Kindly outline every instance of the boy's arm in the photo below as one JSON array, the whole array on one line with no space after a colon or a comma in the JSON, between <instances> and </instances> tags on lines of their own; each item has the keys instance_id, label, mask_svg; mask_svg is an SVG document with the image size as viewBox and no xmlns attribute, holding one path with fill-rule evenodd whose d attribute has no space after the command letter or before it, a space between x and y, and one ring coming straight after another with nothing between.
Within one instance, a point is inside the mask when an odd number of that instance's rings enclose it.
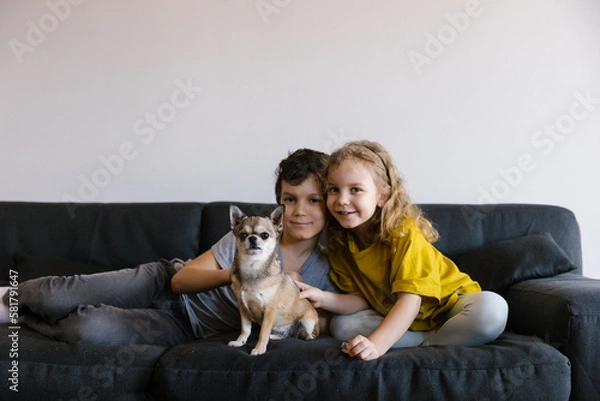
<instances>
[{"instance_id":1,"label":"boy's arm","mask_svg":"<svg viewBox=\"0 0 600 401\"><path fill-rule=\"evenodd\" d=\"M181 268L171 279L171 288L173 292L178 294L191 293L196 293L216 288L222 286L231 284L231 273L230 269L222 269L217 262L211 250L208 250Z\"/></svg>"},{"instance_id":2,"label":"boy's arm","mask_svg":"<svg viewBox=\"0 0 600 401\"><path fill-rule=\"evenodd\" d=\"M362 336L358 336L349 341L347 347L349 355L362 360L368 360L375 359L387 352L391 346L403 336L409 328L418 314L421 304L421 298L419 295L407 293L398 293L396 302L379 327L367 338Z\"/></svg>"}]
</instances>

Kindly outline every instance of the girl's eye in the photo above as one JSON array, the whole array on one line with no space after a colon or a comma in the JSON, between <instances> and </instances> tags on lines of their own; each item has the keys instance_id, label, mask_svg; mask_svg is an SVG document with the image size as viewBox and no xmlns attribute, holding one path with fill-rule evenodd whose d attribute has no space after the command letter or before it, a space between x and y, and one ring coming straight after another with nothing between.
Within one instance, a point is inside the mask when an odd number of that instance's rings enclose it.
<instances>
[{"instance_id":1,"label":"girl's eye","mask_svg":"<svg viewBox=\"0 0 600 401\"><path fill-rule=\"evenodd\" d=\"M295 201L294 198L290 197L287 197L283 199L283 202L286 203L293 203Z\"/></svg>"},{"instance_id":2,"label":"girl's eye","mask_svg":"<svg viewBox=\"0 0 600 401\"><path fill-rule=\"evenodd\" d=\"M241 233L240 232L239 237L242 241L246 239L248 236L248 234L246 233Z\"/></svg>"},{"instance_id":3,"label":"girl's eye","mask_svg":"<svg viewBox=\"0 0 600 401\"><path fill-rule=\"evenodd\" d=\"M268 239L270 235L268 233L264 232L265 233L261 233L260 236L263 240L267 240Z\"/></svg>"},{"instance_id":4,"label":"girl's eye","mask_svg":"<svg viewBox=\"0 0 600 401\"><path fill-rule=\"evenodd\" d=\"M322 199L321 201L321 198L314 198L310 200L311 203L316 204L321 203Z\"/></svg>"},{"instance_id":5,"label":"girl's eye","mask_svg":"<svg viewBox=\"0 0 600 401\"><path fill-rule=\"evenodd\" d=\"M360 192L361 190L360 188L354 187L350 189L352 190L351 191L355 193Z\"/></svg>"},{"instance_id":6,"label":"girl's eye","mask_svg":"<svg viewBox=\"0 0 600 401\"><path fill-rule=\"evenodd\" d=\"M332 193L334 193L338 191L338 189L334 187L329 187L331 188L328 188L327 192Z\"/></svg>"}]
</instances>

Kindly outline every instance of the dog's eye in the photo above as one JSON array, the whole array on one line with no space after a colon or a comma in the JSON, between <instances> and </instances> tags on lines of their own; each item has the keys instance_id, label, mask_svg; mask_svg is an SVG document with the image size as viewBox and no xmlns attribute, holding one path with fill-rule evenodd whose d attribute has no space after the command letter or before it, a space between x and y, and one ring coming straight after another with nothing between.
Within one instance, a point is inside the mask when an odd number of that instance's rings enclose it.
<instances>
[{"instance_id":1,"label":"dog's eye","mask_svg":"<svg viewBox=\"0 0 600 401\"><path fill-rule=\"evenodd\" d=\"M246 239L248 236L248 234L246 233L241 233L240 232L239 237L242 241Z\"/></svg>"},{"instance_id":2,"label":"dog's eye","mask_svg":"<svg viewBox=\"0 0 600 401\"><path fill-rule=\"evenodd\" d=\"M269 234L265 232L263 233L261 233L260 236L263 240L265 240L269 238Z\"/></svg>"}]
</instances>

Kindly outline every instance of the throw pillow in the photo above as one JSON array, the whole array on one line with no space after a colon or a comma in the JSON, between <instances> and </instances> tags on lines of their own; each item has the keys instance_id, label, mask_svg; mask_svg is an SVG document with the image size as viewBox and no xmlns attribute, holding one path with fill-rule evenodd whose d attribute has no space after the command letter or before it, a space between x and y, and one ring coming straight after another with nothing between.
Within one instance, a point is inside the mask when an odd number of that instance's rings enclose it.
<instances>
[{"instance_id":1,"label":"throw pillow","mask_svg":"<svg viewBox=\"0 0 600 401\"><path fill-rule=\"evenodd\" d=\"M493 243L454 258L453 259L460 270L468 274L473 280L478 281L482 289L503 293L514 283L528 279L549 277L576 269L577 267L563 250L554 240L550 233L539 235L530 235L514 239Z\"/></svg>"}]
</instances>

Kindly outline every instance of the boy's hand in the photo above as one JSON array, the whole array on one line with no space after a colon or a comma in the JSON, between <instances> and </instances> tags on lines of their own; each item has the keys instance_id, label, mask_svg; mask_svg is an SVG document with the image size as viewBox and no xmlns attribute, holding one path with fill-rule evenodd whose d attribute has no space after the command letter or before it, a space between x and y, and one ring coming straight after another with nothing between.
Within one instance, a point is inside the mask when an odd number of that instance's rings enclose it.
<instances>
[{"instance_id":1,"label":"boy's hand","mask_svg":"<svg viewBox=\"0 0 600 401\"><path fill-rule=\"evenodd\" d=\"M304 283L296 281L296 283L300 289L300 299L307 299L312 305L316 309L320 308L323 304L325 293L321 290L317 288Z\"/></svg>"},{"instance_id":2,"label":"boy's hand","mask_svg":"<svg viewBox=\"0 0 600 401\"><path fill-rule=\"evenodd\" d=\"M358 335L346 343L345 352L347 352L349 356L354 357L361 360L371 360L379 358L379 352L373 343L367 338L361 335Z\"/></svg>"}]
</instances>

